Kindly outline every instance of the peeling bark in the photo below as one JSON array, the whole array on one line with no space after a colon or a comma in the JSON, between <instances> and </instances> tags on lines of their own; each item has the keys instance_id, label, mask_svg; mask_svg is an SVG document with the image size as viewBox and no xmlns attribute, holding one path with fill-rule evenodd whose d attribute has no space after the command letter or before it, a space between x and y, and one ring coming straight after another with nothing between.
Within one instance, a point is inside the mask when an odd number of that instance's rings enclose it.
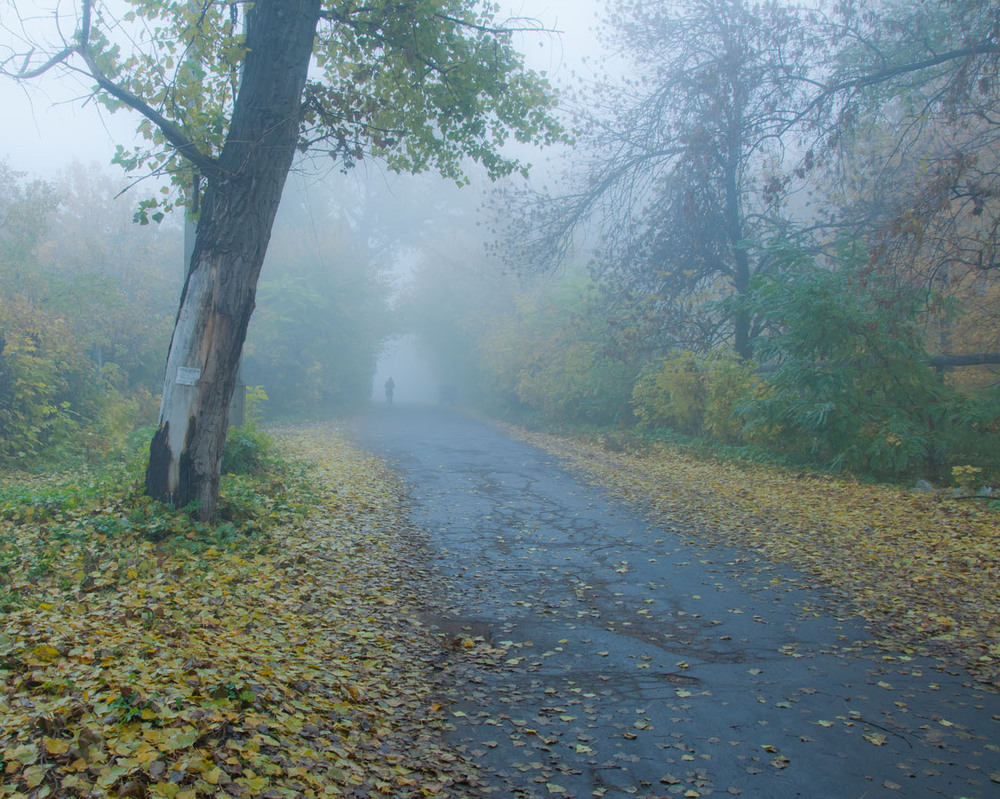
<instances>
[{"instance_id":1,"label":"peeling bark","mask_svg":"<svg viewBox=\"0 0 1000 799\"><path fill-rule=\"evenodd\" d=\"M256 287L284 184L296 149L302 95L320 12L320 0L259 0L251 7L247 22L247 56L229 133L216 168L205 175L206 187L193 250L168 355L158 428L151 442L145 489L153 497L181 507L197 503L199 519L210 519L216 508L229 404L235 387L239 358L255 302Z\"/></svg>"}]
</instances>

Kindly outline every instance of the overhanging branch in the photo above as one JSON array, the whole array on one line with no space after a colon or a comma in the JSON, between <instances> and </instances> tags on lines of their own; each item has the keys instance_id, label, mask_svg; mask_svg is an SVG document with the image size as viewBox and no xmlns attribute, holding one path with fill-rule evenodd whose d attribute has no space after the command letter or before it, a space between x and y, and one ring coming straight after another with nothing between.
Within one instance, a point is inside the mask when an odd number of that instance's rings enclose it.
<instances>
[{"instance_id":1,"label":"overhanging branch","mask_svg":"<svg viewBox=\"0 0 1000 799\"><path fill-rule=\"evenodd\" d=\"M182 132L179 127L158 112L137 96L110 80L100 69L92 53L83 46L79 52L88 68L90 74L97 82L100 88L144 116L156 125L170 144L174 146L178 153L192 163L204 175L213 176L219 172L218 162L200 151L195 143Z\"/></svg>"},{"instance_id":2,"label":"overhanging branch","mask_svg":"<svg viewBox=\"0 0 1000 799\"><path fill-rule=\"evenodd\" d=\"M952 61L965 59L980 55L995 55L1000 54L1000 45L992 43L981 43L943 53L918 61L891 67L860 77L843 81L827 89L827 94L853 88L858 89L886 82L902 75L920 71Z\"/></svg>"},{"instance_id":3,"label":"overhanging branch","mask_svg":"<svg viewBox=\"0 0 1000 799\"><path fill-rule=\"evenodd\" d=\"M103 72L90 48L92 0L83 0L81 7L81 28L77 36L78 41L55 54L38 67L27 69L34 49L26 55L19 71L10 76L20 81L33 79L66 62L75 54L80 56L86 67L86 73L97 82L99 88L119 100L151 121L181 156L189 161L205 176L217 174L219 169L217 160L203 153L192 139L185 135L179 127L152 107L141 98L113 81Z\"/></svg>"},{"instance_id":4,"label":"overhanging branch","mask_svg":"<svg viewBox=\"0 0 1000 799\"><path fill-rule=\"evenodd\" d=\"M949 62L967 59L982 55L1000 55L1000 43L984 42L934 55L924 59L907 63L894 65L871 73L844 79L832 84L820 86L820 90L807 105L786 123L784 130L790 129L823 103L835 95L848 91L854 91L888 82L898 77L935 67Z\"/></svg>"}]
</instances>

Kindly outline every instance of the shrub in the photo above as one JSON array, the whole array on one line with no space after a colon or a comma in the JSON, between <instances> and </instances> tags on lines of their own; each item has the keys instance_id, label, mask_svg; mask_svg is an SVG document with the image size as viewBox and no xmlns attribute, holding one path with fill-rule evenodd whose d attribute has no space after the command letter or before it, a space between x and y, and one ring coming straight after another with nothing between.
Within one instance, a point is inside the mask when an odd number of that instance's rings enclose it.
<instances>
[{"instance_id":1,"label":"shrub","mask_svg":"<svg viewBox=\"0 0 1000 799\"><path fill-rule=\"evenodd\" d=\"M641 428L668 427L678 432L690 435L700 435L703 431L709 395L707 371L702 358L695 353L684 351L662 360L659 368L640 377L633 390L634 413L638 417Z\"/></svg>"},{"instance_id":2,"label":"shrub","mask_svg":"<svg viewBox=\"0 0 1000 799\"><path fill-rule=\"evenodd\" d=\"M63 319L47 314L22 296L9 299L0 298L0 460L23 462L44 454L50 457L73 447L82 424L95 419L99 411L98 400L102 382L74 339Z\"/></svg>"},{"instance_id":3,"label":"shrub","mask_svg":"<svg viewBox=\"0 0 1000 799\"><path fill-rule=\"evenodd\" d=\"M739 409L747 397L753 396L762 390L763 384L756 371L756 364L727 353L714 353L709 357L707 369L707 395L704 418L704 428L713 440L725 445L734 446L750 442L745 433L746 420Z\"/></svg>"},{"instance_id":4,"label":"shrub","mask_svg":"<svg viewBox=\"0 0 1000 799\"><path fill-rule=\"evenodd\" d=\"M268 455L272 449L273 443L268 435L259 428L248 424L228 429L222 461L222 472L229 474L258 474L262 469Z\"/></svg>"},{"instance_id":5,"label":"shrub","mask_svg":"<svg viewBox=\"0 0 1000 799\"><path fill-rule=\"evenodd\" d=\"M822 466L882 478L899 478L922 474L934 479L947 458L963 403L931 370L918 319L923 300L918 291L879 282L874 275L844 267L836 271L809 268L801 276L759 281L751 295L751 309L768 332L757 341L757 353L769 367L766 390L755 393L737 409L746 416L750 432L758 442Z\"/></svg>"},{"instance_id":6,"label":"shrub","mask_svg":"<svg viewBox=\"0 0 1000 799\"><path fill-rule=\"evenodd\" d=\"M228 430L222 460L222 472L228 474L258 474L263 471L267 457L274 449L274 442L260 427L260 407L267 397L261 386L247 388L246 403L246 421L243 425L232 427Z\"/></svg>"}]
</instances>

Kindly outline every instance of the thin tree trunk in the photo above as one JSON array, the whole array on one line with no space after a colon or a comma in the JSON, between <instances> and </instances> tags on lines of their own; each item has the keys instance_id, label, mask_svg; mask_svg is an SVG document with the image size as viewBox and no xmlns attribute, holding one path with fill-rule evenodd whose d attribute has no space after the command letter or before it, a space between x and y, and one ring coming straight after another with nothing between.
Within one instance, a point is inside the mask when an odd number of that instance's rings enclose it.
<instances>
[{"instance_id":1,"label":"thin tree trunk","mask_svg":"<svg viewBox=\"0 0 1000 799\"><path fill-rule=\"evenodd\" d=\"M738 165L738 156L731 152L725 168L726 214L727 235L733 258L731 281L736 293L742 297L749 291L751 270L749 258L743 236L744 235L740 193L737 173ZM738 310L734 318L734 351L739 358L748 359L752 357L753 345L751 338L751 318L746 312ZM738 151L737 145L732 145L731 150Z\"/></svg>"},{"instance_id":2,"label":"thin tree trunk","mask_svg":"<svg viewBox=\"0 0 1000 799\"><path fill-rule=\"evenodd\" d=\"M181 506L198 503L198 516L206 520L214 514L218 499L221 456L225 438L228 407L234 390L238 362L255 302L256 287L285 180L293 159L298 133L301 99L320 11L320 0L257 0L249 11L247 23L247 56L230 129L216 172L207 175L195 242L168 356L158 429L152 439L145 488L152 497Z\"/></svg>"}]
</instances>

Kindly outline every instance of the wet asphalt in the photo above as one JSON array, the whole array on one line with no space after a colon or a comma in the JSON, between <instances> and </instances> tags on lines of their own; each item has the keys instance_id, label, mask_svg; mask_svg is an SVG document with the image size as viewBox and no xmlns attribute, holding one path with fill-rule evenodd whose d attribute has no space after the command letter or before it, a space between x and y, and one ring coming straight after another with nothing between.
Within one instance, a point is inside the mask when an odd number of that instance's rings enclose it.
<instances>
[{"instance_id":1,"label":"wet asphalt","mask_svg":"<svg viewBox=\"0 0 1000 799\"><path fill-rule=\"evenodd\" d=\"M481 764L485 784L469 795L501 797L723 797L938 797L1000 798L1000 699L956 667L871 647L872 633L810 578L735 548L707 544L696 530L662 529L538 448L507 438L499 429L451 410L399 405L375 409L358 422L362 444L394 465L411 498L412 520L426 538L427 550L447 589L427 622L467 637L480 637L488 658L455 658L446 675L452 690L453 739Z\"/></svg>"}]
</instances>

